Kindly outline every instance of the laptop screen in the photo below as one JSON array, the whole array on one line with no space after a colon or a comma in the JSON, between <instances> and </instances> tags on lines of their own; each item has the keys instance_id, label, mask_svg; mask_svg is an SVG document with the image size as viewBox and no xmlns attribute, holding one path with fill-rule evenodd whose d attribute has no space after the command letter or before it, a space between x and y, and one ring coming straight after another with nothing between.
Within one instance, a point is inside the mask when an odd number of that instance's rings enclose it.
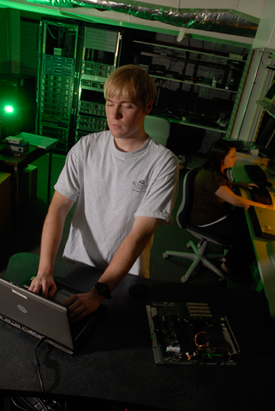
<instances>
[{"instance_id":1,"label":"laptop screen","mask_svg":"<svg viewBox=\"0 0 275 411\"><path fill-rule=\"evenodd\" d=\"M49 339L67 347L73 350L74 346L71 334L67 308L57 303L33 293L19 286L14 285L3 279L0 279L0 307L1 319L39 338L43 336Z\"/></svg>"}]
</instances>

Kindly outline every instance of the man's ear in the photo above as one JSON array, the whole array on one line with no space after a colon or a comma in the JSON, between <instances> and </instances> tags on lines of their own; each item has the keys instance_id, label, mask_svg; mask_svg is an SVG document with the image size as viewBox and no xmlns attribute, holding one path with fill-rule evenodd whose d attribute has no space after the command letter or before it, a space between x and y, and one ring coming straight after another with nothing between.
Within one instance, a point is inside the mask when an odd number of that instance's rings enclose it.
<instances>
[{"instance_id":1,"label":"man's ear","mask_svg":"<svg viewBox=\"0 0 275 411\"><path fill-rule=\"evenodd\" d=\"M153 100L150 100L146 105L145 111L145 115L147 115L151 112L153 105Z\"/></svg>"}]
</instances>

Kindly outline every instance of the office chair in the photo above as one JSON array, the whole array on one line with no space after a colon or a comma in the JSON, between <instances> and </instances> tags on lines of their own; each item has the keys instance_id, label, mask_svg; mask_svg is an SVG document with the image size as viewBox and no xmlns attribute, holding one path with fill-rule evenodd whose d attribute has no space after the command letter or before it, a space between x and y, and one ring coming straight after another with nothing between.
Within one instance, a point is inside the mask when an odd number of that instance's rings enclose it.
<instances>
[{"instance_id":1,"label":"office chair","mask_svg":"<svg viewBox=\"0 0 275 411\"><path fill-rule=\"evenodd\" d=\"M186 274L181 277L182 283L186 282L193 273L200 262L206 267L222 278L226 278L225 277L221 270L215 266L212 262L209 261L209 258L222 258L224 254L218 254L204 255L209 242L224 246L224 245L218 237L209 236L207 232L207 227L203 228L198 227L192 224L190 220L190 213L192 208L194 191L194 180L199 168L194 168L186 173L183 183L183 194L182 201L177 214L177 223L181 228L185 228L195 237L199 239L199 241L196 245L191 239L187 244L187 248L192 248L193 253L185 252L167 251L163 254L163 258L167 258L170 256L175 256L193 260L193 261Z\"/></svg>"},{"instance_id":2,"label":"office chair","mask_svg":"<svg viewBox=\"0 0 275 411\"><path fill-rule=\"evenodd\" d=\"M150 115L146 115L145 118L144 127L147 134L156 141L165 146L166 146L167 142L170 132L170 122L166 119L159 117L155 117Z\"/></svg>"}]
</instances>

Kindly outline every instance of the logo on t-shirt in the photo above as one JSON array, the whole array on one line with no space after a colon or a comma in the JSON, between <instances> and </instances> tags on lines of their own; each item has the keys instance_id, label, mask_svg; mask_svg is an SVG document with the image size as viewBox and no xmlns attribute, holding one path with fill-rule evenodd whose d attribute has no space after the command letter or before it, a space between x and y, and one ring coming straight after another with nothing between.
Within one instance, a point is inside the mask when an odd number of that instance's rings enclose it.
<instances>
[{"instance_id":1,"label":"logo on t-shirt","mask_svg":"<svg viewBox=\"0 0 275 411\"><path fill-rule=\"evenodd\" d=\"M143 180L141 180L138 182L133 181L132 185L132 189L133 191L144 192L146 191L147 185L145 181Z\"/></svg>"}]
</instances>

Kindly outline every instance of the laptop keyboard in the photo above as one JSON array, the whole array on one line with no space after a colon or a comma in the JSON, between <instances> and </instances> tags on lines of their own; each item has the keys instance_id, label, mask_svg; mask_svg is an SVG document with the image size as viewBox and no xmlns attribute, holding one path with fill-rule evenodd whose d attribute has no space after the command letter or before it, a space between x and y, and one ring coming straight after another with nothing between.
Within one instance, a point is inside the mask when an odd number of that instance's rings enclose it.
<instances>
[{"instance_id":1,"label":"laptop keyboard","mask_svg":"<svg viewBox=\"0 0 275 411\"><path fill-rule=\"evenodd\" d=\"M70 290L60 289L55 294L53 298L53 301L58 303L61 304L64 300L73 295L75 294L69 291Z\"/></svg>"}]
</instances>

